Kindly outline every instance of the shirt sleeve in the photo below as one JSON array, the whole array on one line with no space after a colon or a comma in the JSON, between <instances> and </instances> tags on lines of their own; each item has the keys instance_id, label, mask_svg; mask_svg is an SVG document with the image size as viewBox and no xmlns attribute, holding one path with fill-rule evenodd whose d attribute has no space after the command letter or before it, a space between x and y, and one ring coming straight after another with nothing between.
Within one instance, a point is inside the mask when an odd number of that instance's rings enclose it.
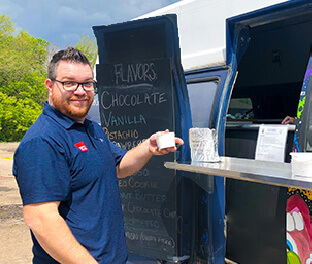
<instances>
[{"instance_id":1,"label":"shirt sleeve","mask_svg":"<svg viewBox=\"0 0 312 264\"><path fill-rule=\"evenodd\" d=\"M23 205L40 202L55 201L63 201L68 199L70 191L70 186L71 180L70 173L64 150L59 146L52 146L49 142L37 138L21 144L14 155L13 169L13 173L17 180L20 189L20 193L23 201Z\"/></svg>"},{"instance_id":2,"label":"shirt sleeve","mask_svg":"<svg viewBox=\"0 0 312 264\"><path fill-rule=\"evenodd\" d=\"M127 151L122 149L118 146L114 144L109 140L108 139L110 146L111 152L115 162L116 166L120 163L121 160L127 152Z\"/></svg>"},{"instance_id":3,"label":"shirt sleeve","mask_svg":"<svg viewBox=\"0 0 312 264\"><path fill-rule=\"evenodd\" d=\"M127 152L128 151L124 150L110 141L107 136L102 127L99 125L95 123L94 124L93 129L95 129L95 132L97 136L98 134L100 138L105 139L105 142L106 140L108 144L113 158L115 162L115 166L117 166L120 162L123 157Z\"/></svg>"}]
</instances>

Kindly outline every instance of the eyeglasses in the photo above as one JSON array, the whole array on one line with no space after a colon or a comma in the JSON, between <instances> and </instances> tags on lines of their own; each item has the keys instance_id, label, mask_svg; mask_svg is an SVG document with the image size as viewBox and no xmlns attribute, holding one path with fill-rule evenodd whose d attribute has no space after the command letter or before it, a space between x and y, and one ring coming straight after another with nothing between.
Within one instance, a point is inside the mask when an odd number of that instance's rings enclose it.
<instances>
[{"instance_id":1,"label":"eyeglasses","mask_svg":"<svg viewBox=\"0 0 312 264\"><path fill-rule=\"evenodd\" d=\"M69 91L76 91L78 89L79 85L83 85L82 86L85 91L95 91L96 93L96 81L93 81L80 83L72 81L67 81L63 82L55 79L51 81L55 81L62 84L64 90Z\"/></svg>"}]
</instances>

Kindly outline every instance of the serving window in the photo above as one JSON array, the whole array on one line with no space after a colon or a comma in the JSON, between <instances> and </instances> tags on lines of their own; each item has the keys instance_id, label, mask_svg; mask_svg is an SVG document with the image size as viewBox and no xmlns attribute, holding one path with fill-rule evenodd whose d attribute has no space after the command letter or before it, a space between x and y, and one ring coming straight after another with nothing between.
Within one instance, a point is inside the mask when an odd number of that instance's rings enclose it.
<instances>
[{"instance_id":1,"label":"serving window","mask_svg":"<svg viewBox=\"0 0 312 264\"><path fill-rule=\"evenodd\" d=\"M220 83L220 77L215 76L207 78L199 79L194 79L187 84L189 96L193 127L209 127L210 120L211 116L211 112L215 99L216 94Z\"/></svg>"}]
</instances>

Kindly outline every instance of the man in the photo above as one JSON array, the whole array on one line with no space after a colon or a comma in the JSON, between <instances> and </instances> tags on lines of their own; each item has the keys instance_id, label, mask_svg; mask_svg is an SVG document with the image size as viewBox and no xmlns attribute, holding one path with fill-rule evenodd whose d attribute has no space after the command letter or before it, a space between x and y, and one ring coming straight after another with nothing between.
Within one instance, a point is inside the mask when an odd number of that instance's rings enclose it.
<instances>
[{"instance_id":1,"label":"man","mask_svg":"<svg viewBox=\"0 0 312 264\"><path fill-rule=\"evenodd\" d=\"M89 62L82 52L74 48L70 47L54 55L49 66L49 77L45 83L49 96L49 102L45 102L43 112L27 132L14 156L13 173L17 179L23 201L24 220L30 228L34 244L33 249L34 257L32 262L36 264L57 263L89 264L94 263L125 263L127 258L127 252L122 213L117 177L125 177L136 172L145 165L152 156L166 154L170 151L175 151L176 147L160 150L157 147L155 135L127 153L110 142L100 126L85 118L93 102L95 85L93 81L93 73ZM184 144L181 139L175 138L176 144Z\"/></svg>"}]
</instances>

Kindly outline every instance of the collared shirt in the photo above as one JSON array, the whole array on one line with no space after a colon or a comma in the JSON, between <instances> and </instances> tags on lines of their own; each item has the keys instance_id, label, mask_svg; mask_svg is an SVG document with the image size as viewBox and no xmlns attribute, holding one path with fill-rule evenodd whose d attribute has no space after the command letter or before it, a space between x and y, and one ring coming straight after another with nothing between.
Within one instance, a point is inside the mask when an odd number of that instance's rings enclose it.
<instances>
[{"instance_id":1,"label":"collared shirt","mask_svg":"<svg viewBox=\"0 0 312 264\"><path fill-rule=\"evenodd\" d=\"M46 102L43 111L35 123L30 127L14 155L13 174L16 176L24 205L40 202L60 201L59 212L66 222L75 237L96 259L100 263L125 263L127 258L127 252L120 196L116 171L116 167L126 152L110 142L103 130L99 125L87 119L83 124L75 122L55 109ZM34 255L34 263L58 263L43 251L33 235L34 245L33 249Z\"/></svg>"}]
</instances>

